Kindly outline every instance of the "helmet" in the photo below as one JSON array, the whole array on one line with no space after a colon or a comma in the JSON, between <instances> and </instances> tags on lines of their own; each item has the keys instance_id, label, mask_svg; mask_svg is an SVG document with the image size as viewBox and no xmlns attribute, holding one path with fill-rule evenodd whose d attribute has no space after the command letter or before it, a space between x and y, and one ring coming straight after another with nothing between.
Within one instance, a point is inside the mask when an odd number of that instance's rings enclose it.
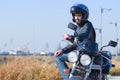
<instances>
[{"instance_id":1,"label":"helmet","mask_svg":"<svg viewBox=\"0 0 120 80\"><path fill-rule=\"evenodd\" d=\"M82 20L87 20L89 16L89 9L87 8L88 7L83 4L76 4L72 6L70 10L71 15L72 13L73 18L73 22L75 22L74 17L74 16L75 13L80 14L78 13L82 14L83 18L82 16Z\"/></svg>"}]
</instances>

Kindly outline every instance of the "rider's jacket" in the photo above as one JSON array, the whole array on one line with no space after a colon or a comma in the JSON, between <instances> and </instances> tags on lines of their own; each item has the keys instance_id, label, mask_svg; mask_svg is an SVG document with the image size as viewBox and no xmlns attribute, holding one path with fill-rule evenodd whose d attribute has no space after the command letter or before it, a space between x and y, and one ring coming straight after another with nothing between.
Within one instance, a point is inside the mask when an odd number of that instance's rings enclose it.
<instances>
[{"instance_id":1,"label":"rider's jacket","mask_svg":"<svg viewBox=\"0 0 120 80\"><path fill-rule=\"evenodd\" d=\"M78 24L77 27L74 33L75 34L70 37L72 37L71 42L73 42L73 44L71 45L69 45L62 49L63 51L63 53L69 52L76 49L77 47L77 43L81 42L85 39L89 39L91 41L95 42L96 40L95 41L96 37L96 34L92 24L90 21L86 21L82 22L79 26Z\"/></svg>"}]
</instances>

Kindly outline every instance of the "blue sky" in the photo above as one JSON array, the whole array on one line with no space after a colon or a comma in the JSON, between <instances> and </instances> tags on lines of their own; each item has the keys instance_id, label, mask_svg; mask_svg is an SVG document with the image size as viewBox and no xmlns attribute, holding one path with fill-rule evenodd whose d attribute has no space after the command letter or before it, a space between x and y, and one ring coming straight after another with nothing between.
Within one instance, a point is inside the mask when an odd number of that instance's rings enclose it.
<instances>
[{"instance_id":1,"label":"blue sky","mask_svg":"<svg viewBox=\"0 0 120 80\"><path fill-rule=\"evenodd\" d=\"M115 29L116 29L114 25L108 24L111 22L117 22L118 24L118 33L120 32L120 26L119 28L120 22L120 15L119 5L120 1L118 0L1 0L0 3L0 50L3 51L8 50L6 51L12 50L16 50L20 47L24 47L22 46L29 48L30 51L35 52L39 52L45 49L45 45L48 44L49 44L49 51L55 51L57 46L62 39L63 34L66 33L73 34L73 32L67 28L67 24L70 22L72 22L71 17L72 19L70 12L70 8L74 3L79 2L88 6L90 12L89 19L93 24L95 28L100 28L100 16L101 14L100 9L103 8L110 8L113 10L109 11L105 10L102 15L103 37L103 44L107 44L109 40L116 40L116 33ZM100 40L100 35L98 31L96 31L97 35L97 41L99 44ZM110 48L110 50L114 53L116 49ZM120 35L118 34L119 39L120 37Z\"/></svg>"}]
</instances>

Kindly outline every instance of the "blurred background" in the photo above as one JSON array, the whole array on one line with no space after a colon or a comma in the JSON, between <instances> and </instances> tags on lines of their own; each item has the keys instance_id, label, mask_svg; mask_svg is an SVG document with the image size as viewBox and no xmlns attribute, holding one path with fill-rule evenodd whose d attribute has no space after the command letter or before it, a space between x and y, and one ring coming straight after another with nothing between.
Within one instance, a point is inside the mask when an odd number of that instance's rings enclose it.
<instances>
[{"instance_id":1,"label":"blurred background","mask_svg":"<svg viewBox=\"0 0 120 80\"><path fill-rule=\"evenodd\" d=\"M53 52L57 49L63 38L63 33L73 34L73 31L67 28L68 23L72 21L72 17L70 13L70 8L74 3L78 2L84 4L88 6L90 15L89 14L89 19L93 24L93 25L96 30L97 38L97 42L99 45L99 49L102 45L106 45L110 40L118 41L118 44L116 48L112 48L110 47L106 49L111 51L113 55L117 55L120 54L120 46L119 42L120 36L120 10L119 11L120 4L119 6L120 1L118 0L69 0L57 0L59 1L53 0L1 0L0 3L0 50L1 54L3 52L7 54L8 52L12 54L21 53L21 51L22 51L28 54L33 53L49 52Z\"/></svg>"}]
</instances>

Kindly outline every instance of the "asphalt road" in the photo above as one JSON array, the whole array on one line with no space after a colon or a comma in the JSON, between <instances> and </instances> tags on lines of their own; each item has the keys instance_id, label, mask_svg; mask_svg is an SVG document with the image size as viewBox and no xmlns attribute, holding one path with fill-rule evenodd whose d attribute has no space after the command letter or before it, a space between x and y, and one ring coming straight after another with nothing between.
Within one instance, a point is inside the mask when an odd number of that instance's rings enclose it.
<instances>
[{"instance_id":1,"label":"asphalt road","mask_svg":"<svg viewBox=\"0 0 120 80\"><path fill-rule=\"evenodd\" d=\"M110 79L108 80L120 80L120 76L112 76L108 78Z\"/></svg>"}]
</instances>

